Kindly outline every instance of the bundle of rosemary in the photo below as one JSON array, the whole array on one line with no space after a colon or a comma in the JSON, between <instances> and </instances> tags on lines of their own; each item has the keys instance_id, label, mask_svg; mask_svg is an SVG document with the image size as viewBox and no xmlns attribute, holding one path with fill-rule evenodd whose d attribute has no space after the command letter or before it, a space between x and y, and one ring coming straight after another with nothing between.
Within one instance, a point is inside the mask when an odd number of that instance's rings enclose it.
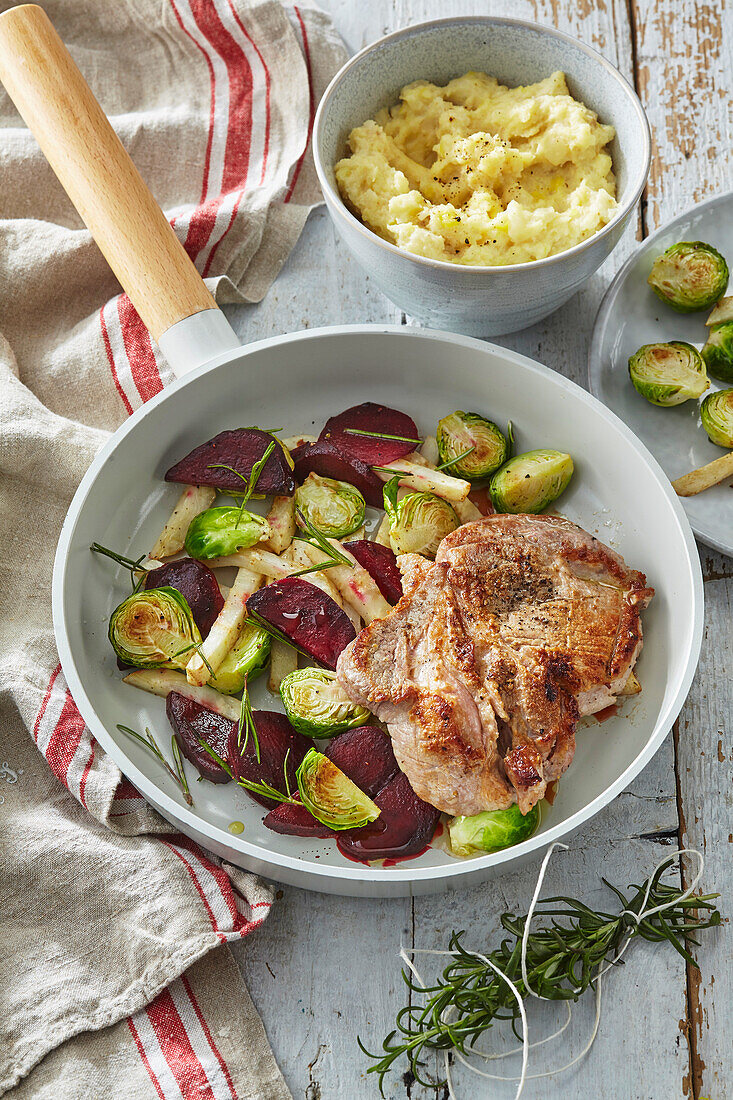
<instances>
[{"instance_id":1,"label":"bundle of rosemary","mask_svg":"<svg viewBox=\"0 0 733 1100\"><path fill-rule=\"evenodd\" d=\"M498 1021L508 1021L523 1046L522 1076L502 1080L519 1080L518 1097L525 1079L528 1045L523 998L533 996L552 1001L576 1002L590 987L598 992L602 973L616 964L633 938L670 943L691 966L697 966L687 947L698 944L695 933L721 924L721 916L713 901L718 895L693 895L702 872L702 856L690 850L699 860L699 872L686 890L662 881L681 853L677 852L663 860L646 881L628 886L628 894L602 879L621 904L619 913L595 911L573 897L551 897L534 908L551 850L545 859L529 913L523 917L504 912L500 920L507 937L488 955L465 948L462 931L452 933L447 951L413 951L409 954L448 955L449 961L434 985L424 984L408 954L403 953L407 968L401 974L410 992L410 1003L397 1013L395 1029L384 1039L382 1052L372 1054L358 1038L361 1051L374 1061L367 1072L378 1074L382 1096L385 1076L403 1056L416 1080L428 1087L447 1084L452 1097L449 1067L451 1053L466 1065L469 1055L488 1056L476 1048L477 1040ZM436 1051L445 1053L446 1078L439 1081L425 1079L424 1056ZM532 917L545 918L541 927L530 928Z\"/></svg>"}]
</instances>

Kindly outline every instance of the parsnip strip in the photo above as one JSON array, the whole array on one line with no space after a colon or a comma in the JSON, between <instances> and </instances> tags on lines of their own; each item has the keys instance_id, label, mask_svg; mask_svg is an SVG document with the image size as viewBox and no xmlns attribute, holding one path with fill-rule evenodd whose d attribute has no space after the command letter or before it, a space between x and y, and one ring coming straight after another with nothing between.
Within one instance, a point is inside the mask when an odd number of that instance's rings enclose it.
<instances>
[{"instance_id":1,"label":"parsnip strip","mask_svg":"<svg viewBox=\"0 0 733 1100\"><path fill-rule=\"evenodd\" d=\"M282 681L289 674L297 669L298 655L295 649L279 639L272 638L268 682L268 687L271 692L279 692Z\"/></svg>"},{"instance_id":2,"label":"parsnip strip","mask_svg":"<svg viewBox=\"0 0 733 1100\"><path fill-rule=\"evenodd\" d=\"M623 697L632 696L640 693L642 689L641 684L632 670L629 675L621 691L618 693L619 697Z\"/></svg>"},{"instance_id":3,"label":"parsnip strip","mask_svg":"<svg viewBox=\"0 0 733 1100\"><path fill-rule=\"evenodd\" d=\"M713 486L733 475L733 450L707 464L686 474L672 482L673 487L678 495L683 497L692 496Z\"/></svg>"},{"instance_id":4,"label":"parsnip strip","mask_svg":"<svg viewBox=\"0 0 733 1100\"><path fill-rule=\"evenodd\" d=\"M366 624L385 616L391 611L391 606L384 598L372 577L337 540L329 539L329 543L340 553L347 557L353 564L353 569L346 566L336 566L329 569L329 578L336 586L347 604L357 611Z\"/></svg>"},{"instance_id":5,"label":"parsnip strip","mask_svg":"<svg viewBox=\"0 0 733 1100\"><path fill-rule=\"evenodd\" d=\"M304 434L283 438L281 442L290 451L305 443L312 443L316 442L316 437L312 435Z\"/></svg>"},{"instance_id":6,"label":"parsnip strip","mask_svg":"<svg viewBox=\"0 0 733 1100\"><path fill-rule=\"evenodd\" d=\"M391 525L389 516L385 514L374 537L375 542L386 547L391 548L390 533Z\"/></svg>"},{"instance_id":7,"label":"parsnip strip","mask_svg":"<svg viewBox=\"0 0 733 1100\"><path fill-rule=\"evenodd\" d=\"M191 521L198 515L212 505L216 496L215 489L205 486L186 485L183 490L170 517L151 551L151 558L168 558L184 549L185 536Z\"/></svg>"},{"instance_id":8,"label":"parsnip strip","mask_svg":"<svg viewBox=\"0 0 733 1100\"><path fill-rule=\"evenodd\" d=\"M446 474L441 471L430 469L419 462L411 461L414 456L410 455L410 459L398 459L388 463L388 468L400 476L399 486L419 491L427 491L451 502L466 499L471 489L470 482ZM395 475L375 468L375 472L380 479L386 483Z\"/></svg>"},{"instance_id":9,"label":"parsnip strip","mask_svg":"<svg viewBox=\"0 0 733 1100\"><path fill-rule=\"evenodd\" d=\"M144 691L165 698L172 690L233 721L239 721L240 701L229 696L225 696L208 686L194 686L189 684L184 674L176 671L160 669L161 670L137 670L127 675L123 682Z\"/></svg>"},{"instance_id":10,"label":"parsnip strip","mask_svg":"<svg viewBox=\"0 0 733 1100\"><path fill-rule=\"evenodd\" d=\"M275 496L266 518L270 526L270 536L262 545L276 554L282 554L291 544L295 531L295 504L294 497Z\"/></svg>"},{"instance_id":11,"label":"parsnip strip","mask_svg":"<svg viewBox=\"0 0 733 1100\"><path fill-rule=\"evenodd\" d=\"M191 685L204 685L220 666L238 638L247 615L246 600L260 587L261 575L244 568L240 568L223 606L209 633L202 643L199 650L194 652L186 667L186 678Z\"/></svg>"},{"instance_id":12,"label":"parsnip strip","mask_svg":"<svg viewBox=\"0 0 733 1100\"><path fill-rule=\"evenodd\" d=\"M460 501L453 501L452 505L462 525L483 518L482 513L473 502L467 499Z\"/></svg>"},{"instance_id":13,"label":"parsnip strip","mask_svg":"<svg viewBox=\"0 0 733 1100\"><path fill-rule=\"evenodd\" d=\"M357 633L361 630L361 619L359 614L350 604L346 603L337 587L331 580L329 575L333 569L329 568L328 570L322 570L307 574L304 579L309 580L335 601L339 607L343 609L352 622ZM325 560L325 553L317 547L305 541L293 542L290 552L299 563L297 569L307 568L312 565L316 565Z\"/></svg>"},{"instance_id":14,"label":"parsnip strip","mask_svg":"<svg viewBox=\"0 0 733 1100\"><path fill-rule=\"evenodd\" d=\"M421 448L420 453L430 467L435 468L439 463L439 453L437 440L433 435L425 438Z\"/></svg>"},{"instance_id":15,"label":"parsnip strip","mask_svg":"<svg viewBox=\"0 0 733 1100\"><path fill-rule=\"evenodd\" d=\"M232 555L211 559L206 562L209 567L214 569L233 566L237 568L245 568L280 580L293 572L293 567L286 562L283 558L268 551L255 548L241 550Z\"/></svg>"}]
</instances>

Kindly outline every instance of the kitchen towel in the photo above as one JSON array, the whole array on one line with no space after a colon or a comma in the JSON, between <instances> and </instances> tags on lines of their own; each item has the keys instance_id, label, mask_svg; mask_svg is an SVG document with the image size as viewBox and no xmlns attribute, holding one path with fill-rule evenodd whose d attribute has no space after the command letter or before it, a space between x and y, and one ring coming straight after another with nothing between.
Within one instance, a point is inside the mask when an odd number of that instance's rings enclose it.
<instances>
[{"instance_id":1,"label":"kitchen towel","mask_svg":"<svg viewBox=\"0 0 733 1100\"><path fill-rule=\"evenodd\" d=\"M93 1100L110 1097L282 1100L289 1095L227 944L251 933L269 912L273 894L253 876L221 863L175 831L150 809L86 729L64 682L53 640L50 600L53 553L74 488L110 430L165 385L171 374L4 92L0 94L0 816L0 1093L25 1100ZM252 302L262 298L294 244L319 193L308 148L315 106L326 83L346 54L326 15L307 1L290 7L266 0L46 0L44 6L218 302Z\"/></svg>"}]
</instances>

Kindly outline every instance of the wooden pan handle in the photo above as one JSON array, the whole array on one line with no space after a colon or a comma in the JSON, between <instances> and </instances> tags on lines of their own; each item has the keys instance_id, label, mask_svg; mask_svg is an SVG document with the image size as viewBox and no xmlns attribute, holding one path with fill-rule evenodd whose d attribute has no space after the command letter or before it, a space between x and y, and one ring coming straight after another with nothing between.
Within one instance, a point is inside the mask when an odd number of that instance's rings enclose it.
<instances>
[{"instance_id":1,"label":"wooden pan handle","mask_svg":"<svg viewBox=\"0 0 733 1100\"><path fill-rule=\"evenodd\" d=\"M48 161L155 340L173 324L200 311L218 307L131 160L43 9L33 4L11 8L0 16L0 78L22 117L35 136Z\"/></svg>"}]
</instances>

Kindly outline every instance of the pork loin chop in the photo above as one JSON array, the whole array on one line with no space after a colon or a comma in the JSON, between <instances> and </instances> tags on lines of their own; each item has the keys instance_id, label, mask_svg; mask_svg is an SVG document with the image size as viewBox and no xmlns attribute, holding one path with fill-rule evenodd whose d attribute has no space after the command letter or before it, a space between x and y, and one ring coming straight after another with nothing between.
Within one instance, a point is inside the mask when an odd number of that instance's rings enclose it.
<instances>
[{"instance_id":1,"label":"pork loin chop","mask_svg":"<svg viewBox=\"0 0 733 1100\"><path fill-rule=\"evenodd\" d=\"M643 574L628 568L621 557L582 529L559 516L494 515L458 528L442 541L434 564L413 554L398 558L405 594L387 618L372 621L339 656L338 679L350 697L387 723L397 760L417 795L446 813L469 815L517 803L524 814L543 796L548 782L558 778L572 761L576 720L610 704L627 680L642 645L640 613L654 595Z\"/></svg>"}]
</instances>

